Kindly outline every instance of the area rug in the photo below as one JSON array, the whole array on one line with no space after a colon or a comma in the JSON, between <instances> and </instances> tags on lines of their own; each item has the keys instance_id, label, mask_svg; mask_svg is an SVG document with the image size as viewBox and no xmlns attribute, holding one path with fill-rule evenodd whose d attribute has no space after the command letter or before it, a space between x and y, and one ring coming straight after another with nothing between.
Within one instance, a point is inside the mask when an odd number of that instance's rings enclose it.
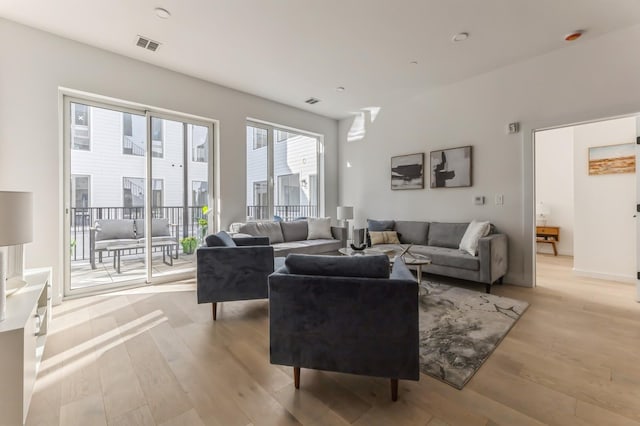
<instances>
[{"instance_id":1,"label":"area rug","mask_svg":"<svg viewBox=\"0 0 640 426\"><path fill-rule=\"evenodd\" d=\"M419 315L420 343L420 367L422 372L441 380L458 389L462 389L493 351L528 307L528 302L493 295L440 283L423 281L421 285Z\"/></svg>"}]
</instances>

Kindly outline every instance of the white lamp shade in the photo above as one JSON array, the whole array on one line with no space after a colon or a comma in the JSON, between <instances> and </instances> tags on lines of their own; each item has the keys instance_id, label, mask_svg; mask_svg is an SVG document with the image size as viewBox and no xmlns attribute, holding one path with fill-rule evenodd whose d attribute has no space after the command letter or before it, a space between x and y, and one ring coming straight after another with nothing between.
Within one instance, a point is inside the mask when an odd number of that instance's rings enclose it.
<instances>
[{"instance_id":1,"label":"white lamp shade","mask_svg":"<svg viewBox=\"0 0 640 426\"><path fill-rule=\"evenodd\" d=\"M20 192L0 191L0 246L11 246L31 242L33 238L33 194L28 192Z\"/></svg>"},{"instance_id":2,"label":"white lamp shade","mask_svg":"<svg viewBox=\"0 0 640 426\"><path fill-rule=\"evenodd\" d=\"M549 216L551 211L551 210L548 205L547 205L542 202L538 202L536 206L536 214L540 216Z\"/></svg>"},{"instance_id":3,"label":"white lamp shade","mask_svg":"<svg viewBox=\"0 0 640 426\"><path fill-rule=\"evenodd\" d=\"M353 219L354 217L354 208L350 206L349 207L345 206L338 206L337 209L337 219L340 220L344 220Z\"/></svg>"}]
</instances>

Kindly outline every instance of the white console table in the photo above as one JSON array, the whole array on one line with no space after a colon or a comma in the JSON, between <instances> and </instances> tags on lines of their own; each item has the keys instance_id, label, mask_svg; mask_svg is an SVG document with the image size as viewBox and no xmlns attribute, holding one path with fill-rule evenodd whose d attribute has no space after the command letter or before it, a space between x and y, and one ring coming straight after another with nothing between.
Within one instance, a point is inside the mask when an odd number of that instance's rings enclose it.
<instances>
[{"instance_id":1,"label":"white console table","mask_svg":"<svg viewBox=\"0 0 640 426\"><path fill-rule=\"evenodd\" d=\"M36 378L43 353L48 328L51 316L51 268L26 270L25 277L27 284L22 288L7 298L6 319L0 323L0 426L9 425L13 426L23 424L26 419Z\"/></svg>"}]
</instances>

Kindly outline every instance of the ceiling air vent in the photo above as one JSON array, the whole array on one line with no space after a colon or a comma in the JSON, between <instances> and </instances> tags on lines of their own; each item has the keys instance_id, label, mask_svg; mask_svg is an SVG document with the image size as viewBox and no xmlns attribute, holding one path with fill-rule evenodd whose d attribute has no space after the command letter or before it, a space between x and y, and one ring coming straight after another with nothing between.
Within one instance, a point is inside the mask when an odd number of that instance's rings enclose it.
<instances>
[{"instance_id":1,"label":"ceiling air vent","mask_svg":"<svg viewBox=\"0 0 640 426\"><path fill-rule=\"evenodd\" d=\"M161 43L152 40L146 37L138 35L137 37L136 46L141 47L154 52L157 50Z\"/></svg>"},{"instance_id":2,"label":"ceiling air vent","mask_svg":"<svg viewBox=\"0 0 640 426\"><path fill-rule=\"evenodd\" d=\"M312 105L317 103L321 101L320 100L316 98L311 97L306 100L305 99L305 103Z\"/></svg>"}]
</instances>

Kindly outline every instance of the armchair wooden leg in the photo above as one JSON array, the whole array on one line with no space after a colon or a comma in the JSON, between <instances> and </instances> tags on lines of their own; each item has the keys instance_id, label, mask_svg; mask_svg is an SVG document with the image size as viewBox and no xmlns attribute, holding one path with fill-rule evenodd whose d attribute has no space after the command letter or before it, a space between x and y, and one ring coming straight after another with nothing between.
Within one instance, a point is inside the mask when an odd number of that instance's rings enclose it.
<instances>
[{"instance_id":1,"label":"armchair wooden leg","mask_svg":"<svg viewBox=\"0 0 640 426\"><path fill-rule=\"evenodd\" d=\"M397 401L398 395L398 379L390 379L391 398L393 402Z\"/></svg>"},{"instance_id":2,"label":"armchair wooden leg","mask_svg":"<svg viewBox=\"0 0 640 426\"><path fill-rule=\"evenodd\" d=\"M212 302L212 313L213 321L216 321L217 317L217 302Z\"/></svg>"},{"instance_id":3,"label":"armchair wooden leg","mask_svg":"<svg viewBox=\"0 0 640 426\"><path fill-rule=\"evenodd\" d=\"M294 385L296 389L299 389L300 385L300 367L294 367Z\"/></svg>"}]
</instances>

